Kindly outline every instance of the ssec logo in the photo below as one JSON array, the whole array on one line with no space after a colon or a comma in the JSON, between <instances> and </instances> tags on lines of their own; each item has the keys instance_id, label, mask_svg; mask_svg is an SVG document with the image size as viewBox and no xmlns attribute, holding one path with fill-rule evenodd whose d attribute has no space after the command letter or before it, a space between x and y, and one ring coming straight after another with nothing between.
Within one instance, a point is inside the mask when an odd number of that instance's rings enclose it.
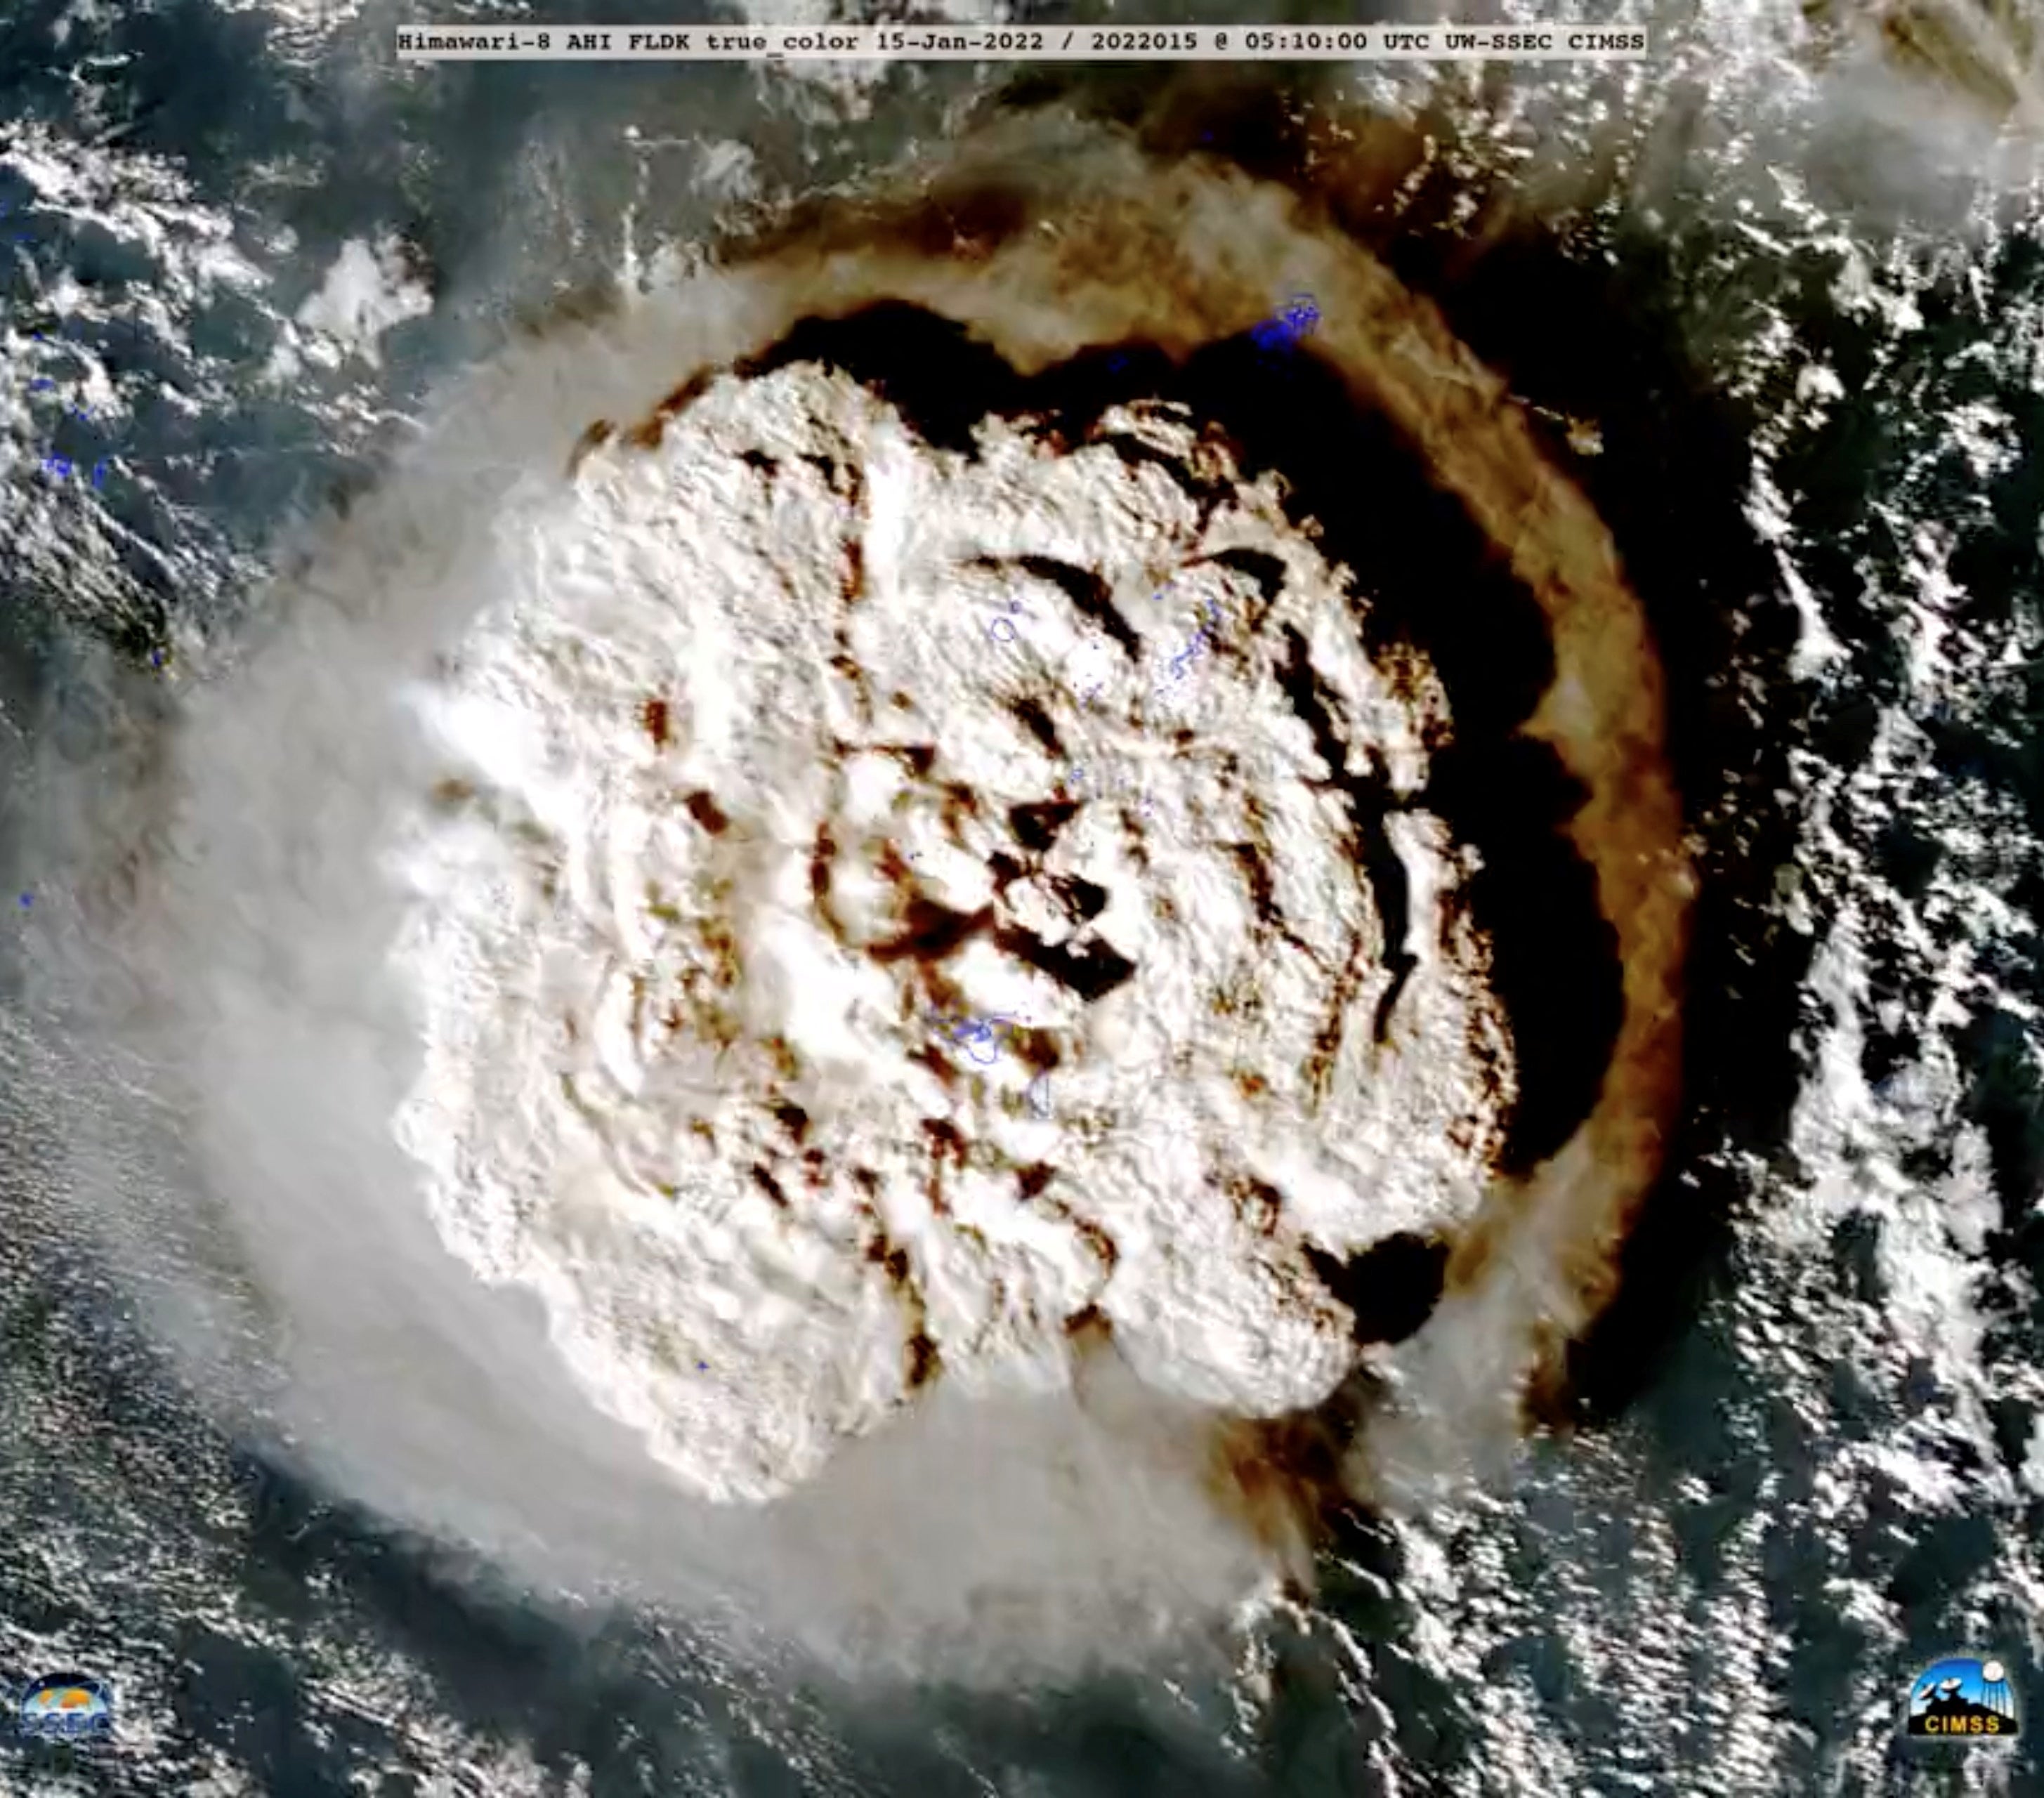
<instances>
[{"instance_id":1,"label":"ssec logo","mask_svg":"<svg viewBox=\"0 0 2044 1798\"><path fill-rule=\"evenodd\" d=\"M113 1704L111 1693L103 1682L90 1676L67 1672L49 1675L31 1684L23 1693L17 1708L20 1733L27 1740L84 1745L103 1742L111 1738L113 1729Z\"/></svg>"},{"instance_id":2,"label":"ssec logo","mask_svg":"<svg viewBox=\"0 0 2044 1798\"><path fill-rule=\"evenodd\" d=\"M1948 1656L1925 1667L1911 1683L1904 1731L1909 1737L1934 1740L2014 1740L2020 1733L2020 1719L2004 1664L1998 1659Z\"/></svg>"}]
</instances>

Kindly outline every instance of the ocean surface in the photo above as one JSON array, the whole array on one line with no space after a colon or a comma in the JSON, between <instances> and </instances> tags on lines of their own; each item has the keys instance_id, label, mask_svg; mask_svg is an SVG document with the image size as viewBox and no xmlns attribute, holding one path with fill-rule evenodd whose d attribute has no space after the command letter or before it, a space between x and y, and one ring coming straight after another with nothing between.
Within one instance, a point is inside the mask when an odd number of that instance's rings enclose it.
<instances>
[{"instance_id":1,"label":"ocean surface","mask_svg":"<svg viewBox=\"0 0 2044 1798\"><path fill-rule=\"evenodd\" d=\"M2000 130L2001 87L1851 46L1851 16L1716 4L1658 18L1669 50L1638 71L1444 79L1335 68L1188 83L1163 71L907 69L812 76L724 66L397 66L391 5L22 3L0 31L0 1683L73 1667L115 1689L118 1752L74 1758L0 1735L0 1791L167 1794L1781 1794L2044 1791L2044 198ZM170 714L209 647L262 636L267 587L318 515L371 489L415 440L447 382L534 333L650 294L807 202L924 158L975 121L1045 107L1281 181L1306 159L1317 110L1417 119L1430 144L1397 213L1351 222L1539 418L1593 423L1601 445L1570 465L1615 537L1669 670L1671 749L1701 886L1688 984L1681 1120L1608 1309L1508 1465L1416 1514L1341 1516L1301 1590L1139 1670L1073 1664L1005 1683L867 1683L786 1653L767 1667L670 1607L548 1596L471 1551L386 1522L217 1404L94 1230L96 1180L165 1178L179 1130L110 1062L76 1057L26 946L74 894L52 869L37 767L123 768L116 745ZM2013 1750L1909 1747L1896 1735L1912 1674L1946 1650L1999 1654L2034 1723ZM1477 241L1462 225L1471 193L1516 194L1512 226ZM674 21L674 10L606 0L545 17ZM85 1112L117 1155L74 1153Z\"/></svg>"}]
</instances>

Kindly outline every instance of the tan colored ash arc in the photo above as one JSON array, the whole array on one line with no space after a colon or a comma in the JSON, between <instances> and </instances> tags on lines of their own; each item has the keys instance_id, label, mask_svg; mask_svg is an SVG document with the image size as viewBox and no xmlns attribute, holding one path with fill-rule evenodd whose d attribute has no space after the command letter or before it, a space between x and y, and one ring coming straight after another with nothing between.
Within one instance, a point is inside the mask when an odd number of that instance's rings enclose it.
<instances>
[{"instance_id":1,"label":"tan colored ash arc","mask_svg":"<svg viewBox=\"0 0 2044 1798\"><path fill-rule=\"evenodd\" d=\"M1434 305L1408 290L1374 255L1316 219L1291 192L1201 162L1159 165L1125 144L1097 146L1051 167L1004 161L999 137L957 159L939 190L916 190L836 218L808 219L729 271L747 302L730 310L717 361L758 354L804 316L844 316L879 301L908 301L961 321L1028 375L1093 345L1141 338L1181 357L1267 316L1274 293L1309 292L1320 309L1313 348L1419 449L1438 485L1456 496L1543 609L1554 647L1554 678L1526 729L1550 746L1589 794L1571 825L1622 960L1623 1010L1617 1039L1593 1110L1562 1149L1527 1178L1496 1187L1452 1255L1445 1297L1427 1326L1393 1358L1415 1414L1481 1435L1477 1413L1508 1430L1529 1381L1552 1375L1557 1351L1592 1320L1616 1290L1617 1252L1659 1170L1680 1093L1681 974L1694 892L1679 798L1666 753L1665 681L1643 607L1625 580L1611 536L1580 488L1545 457L1523 407L1457 340ZM637 428L647 439L701 390L698 374ZM1368 1446L1348 1470L1352 1481L1388 1499Z\"/></svg>"}]
</instances>

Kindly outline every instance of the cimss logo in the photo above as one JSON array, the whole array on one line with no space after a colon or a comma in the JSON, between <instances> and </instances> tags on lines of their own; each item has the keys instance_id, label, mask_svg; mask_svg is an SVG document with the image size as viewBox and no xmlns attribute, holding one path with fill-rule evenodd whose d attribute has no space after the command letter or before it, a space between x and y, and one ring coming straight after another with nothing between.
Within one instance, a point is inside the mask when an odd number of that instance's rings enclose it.
<instances>
[{"instance_id":1,"label":"cimss logo","mask_svg":"<svg viewBox=\"0 0 2044 1798\"><path fill-rule=\"evenodd\" d=\"M50 1675L32 1684L23 1694L18 1708L20 1733L29 1739L77 1743L101 1742L110 1738L113 1727L113 1706L111 1693L102 1681L82 1674L67 1673Z\"/></svg>"},{"instance_id":2,"label":"cimss logo","mask_svg":"<svg viewBox=\"0 0 2044 1798\"><path fill-rule=\"evenodd\" d=\"M2018 1711L2004 1664L1999 1660L1947 1656L1921 1670L1911 1685L1906 1721L1906 1735L1923 1738L2012 1739L2021 1733Z\"/></svg>"}]
</instances>

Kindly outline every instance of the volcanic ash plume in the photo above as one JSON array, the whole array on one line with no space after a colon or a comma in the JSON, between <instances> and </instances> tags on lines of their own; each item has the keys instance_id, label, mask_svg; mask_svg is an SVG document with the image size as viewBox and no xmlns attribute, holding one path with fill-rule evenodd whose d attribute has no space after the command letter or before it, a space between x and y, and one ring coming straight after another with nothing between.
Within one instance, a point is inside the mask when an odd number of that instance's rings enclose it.
<instances>
[{"instance_id":1,"label":"volcanic ash plume","mask_svg":"<svg viewBox=\"0 0 2044 1798\"><path fill-rule=\"evenodd\" d=\"M651 446L608 446L586 459L529 559L417 703L447 766L404 862L421 900L405 952L426 1003L426 1074L400 1120L444 1233L483 1277L532 1285L588 1389L706 1496L765 1498L820 1469L838 1438L876 1428L924 1382L1066 1384L1075 1327L1096 1316L1148 1381L1217 1408L1269 1416L1317 1404L1353 1364L1353 1320L1312 1274L1307 1246L1344 1258L1396 1229L1432 1234L1466 1221L1500 1143L1510 1058L1478 936L1453 905L1462 862L1418 798L1444 700L1422 666L1376 666L1358 638L1353 600L1265 482L1250 486L1178 407L1110 405L1078 444L989 418L964 451L936 448L848 376L805 363L713 383ZM1384 770L1393 851L1422 903L1393 940L1322 758L1332 744ZM1285 697L1288 681L1324 696L1320 742Z\"/></svg>"},{"instance_id":2,"label":"volcanic ash plume","mask_svg":"<svg viewBox=\"0 0 2044 1798\"><path fill-rule=\"evenodd\" d=\"M1431 309L1275 187L1070 135L962 158L936 189L809 221L659 307L544 337L474 382L429 448L328 532L279 594L275 637L194 697L176 743L174 816L122 926L124 1032L187 1080L206 1177L311 1451L374 1498L491 1543L694 1589L779 1578L864 1614L1060 1582L1089 1602L1134 1580L1180 1600L1217 1599L1264 1425L1312 1412L1370 1370L1393 1403L1348 1473L1376 1495L1499 1422L1543 1354L1593 1314L1670 1115L1687 884L1647 629L1597 518ZM1611 961L1614 1031L1584 1109L1529 1163L1520 1102L1546 1045L1493 976L1516 866L1462 822L1515 802L1467 770L1482 741L1431 647L1523 642L1488 596L1535 620L1552 678L1499 741L1563 770L1578 799L1554 839ZM1408 469L1416 499L1287 459L1282 382ZM1395 1329L1372 1315L1355 1273L1388 1243L1430 1245L1444 1296ZM1439 530L1439 559L1393 597L1363 540ZM1312 295L1312 333L1266 367L1243 337L1291 295ZM912 1571L895 1532L919 1517Z\"/></svg>"}]
</instances>

